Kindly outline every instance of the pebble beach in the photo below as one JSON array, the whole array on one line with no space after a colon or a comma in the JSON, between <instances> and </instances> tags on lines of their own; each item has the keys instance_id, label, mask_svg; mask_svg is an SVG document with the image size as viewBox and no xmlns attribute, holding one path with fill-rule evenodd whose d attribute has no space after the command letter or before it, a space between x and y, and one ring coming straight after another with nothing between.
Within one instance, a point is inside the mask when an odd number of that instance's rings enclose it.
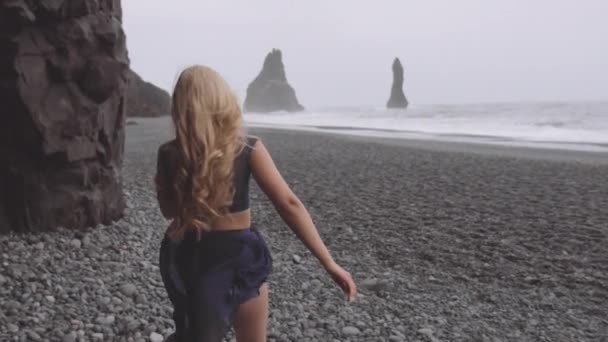
<instances>
[{"instance_id":1,"label":"pebble beach","mask_svg":"<svg viewBox=\"0 0 608 342\"><path fill-rule=\"evenodd\" d=\"M254 183L252 191L253 224L265 236L275 261L270 283L269 341L491 341L607 341L608 333L608 158L605 154L475 146L465 144L361 138L309 132L252 128L249 132L262 138L287 182L306 205L334 258L351 272L361 291L354 303L349 304L318 263L283 222ZM137 119L128 127L122 178L128 206L122 221L81 231L59 230L53 233L0 236L0 341L161 341L173 331L172 310L158 271L158 252L167 223L160 215L152 185L158 146L172 136L167 118ZM231 332L226 340L234 340Z\"/></svg>"}]
</instances>

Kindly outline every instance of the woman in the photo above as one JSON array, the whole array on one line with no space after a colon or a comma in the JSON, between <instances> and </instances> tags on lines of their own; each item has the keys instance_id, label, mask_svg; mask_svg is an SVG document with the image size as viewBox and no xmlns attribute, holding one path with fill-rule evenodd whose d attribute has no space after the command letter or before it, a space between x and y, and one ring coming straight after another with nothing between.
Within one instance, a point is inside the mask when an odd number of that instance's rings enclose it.
<instances>
[{"instance_id":1,"label":"woman","mask_svg":"<svg viewBox=\"0 0 608 342\"><path fill-rule=\"evenodd\" d=\"M268 286L266 282L273 264L268 249L258 230L251 227L251 213L249 203L249 181L252 174L261 189L269 198L280 215L346 294L349 301L355 300L356 287L350 275L334 261L320 238L307 210L290 189L275 166L260 138L244 136L242 128L242 115L236 98L223 78L212 69L202 66L193 66L183 71L179 77L172 96L172 119L175 127L176 139L162 145L158 152L156 182L159 205L164 216L172 221L162 243L160 257L161 275L174 309L173 317L176 327L175 340L180 341L220 341L233 324L238 342L251 342L266 341L268 309Z\"/></svg>"}]
</instances>

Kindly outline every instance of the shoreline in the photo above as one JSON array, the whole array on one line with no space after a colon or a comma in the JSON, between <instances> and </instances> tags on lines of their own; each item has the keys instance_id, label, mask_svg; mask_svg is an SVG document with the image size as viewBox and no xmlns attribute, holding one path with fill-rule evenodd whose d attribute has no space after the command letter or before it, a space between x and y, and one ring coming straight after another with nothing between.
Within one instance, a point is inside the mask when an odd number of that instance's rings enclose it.
<instances>
[{"instance_id":1,"label":"shoreline","mask_svg":"<svg viewBox=\"0 0 608 342\"><path fill-rule=\"evenodd\" d=\"M309 134L313 136L330 136L354 142L365 142L421 150L457 153L468 153L491 156L566 162L578 162L590 164L608 165L608 152L589 151L560 148L569 143L563 143L558 147L530 146L533 144L513 145L505 143L488 143L488 141L477 141L473 142L460 140L449 141L440 139L433 139L432 135L420 134L409 137L400 136L396 137L367 136L354 134L350 132L329 132L320 130L292 127L253 124L245 122L244 126L247 131L254 131L283 132L301 134ZM127 125L130 131L137 131L140 138L146 137L153 141L158 134L168 137L170 133L170 117L147 118L143 117L130 117L126 121L136 123ZM146 130L139 130L139 126L145 126ZM128 133L126 139L130 138Z\"/></svg>"},{"instance_id":2,"label":"shoreline","mask_svg":"<svg viewBox=\"0 0 608 342\"><path fill-rule=\"evenodd\" d=\"M604 152L586 151L544 147L502 145L504 144L490 144L482 142L456 141L446 141L438 139L395 137L364 136L353 134L346 134L295 128L274 127L258 125L248 125L247 129L251 131L267 132L283 132L324 136L332 136L356 142L364 142L390 146L398 146L411 149L455 153L468 153L491 156L565 162L578 162L602 165L608 165L608 153Z\"/></svg>"}]
</instances>

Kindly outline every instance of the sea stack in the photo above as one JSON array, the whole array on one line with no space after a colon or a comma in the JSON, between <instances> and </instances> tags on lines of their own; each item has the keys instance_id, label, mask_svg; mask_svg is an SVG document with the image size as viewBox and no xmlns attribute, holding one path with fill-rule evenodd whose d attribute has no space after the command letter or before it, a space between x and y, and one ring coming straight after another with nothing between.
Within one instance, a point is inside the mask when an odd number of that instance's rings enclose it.
<instances>
[{"instance_id":1,"label":"sea stack","mask_svg":"<svg viewBox=\"0 0 608 342\"><path fill-rule=\"evenodd\" d=\"M110 223L122 216L125 205L122 189L121 170L125 138L126 85L129 62L122 22L121 4L119 0L18 1L0 1L0 107L4 117L0 126L0 232L15 231L22 232L51 230L60 226L73 229Z\"/></svg>"},{"instance_id":2,"label":"sea stack","mask_svg":"<svg viewBox=\"0 0 608 342\"><path fill-rule=\"evenodd\" d=\"M157 117L170 115L171 109L171 98L168 92L158 87L151 83L144 81L138 74L131 70L128 73L127 100L127 117Z\"/></svg>"},{"instance_id":3,"label":"sea stack","mask_svg":"<svg viewBox=\"0 0 608 342\"><path fill-rule=\"evenodd\" d=\"M294 90L287 81L281 51L277 49L273 49L266 57L261 71L257 77L248 85L246 98L244 104L244 110L248 112L258 112L265 113L279 111L295 112L304 110L304 108L298 101Z\"/></svg>"},{"instance_id":4,"label":"sea stack","mask_svg":"<svg viewBox=\"0 0 608 342\"><path fill-rule=\"evenodd\" d=\"M404 75L404 70L399 58L395 58L392 68L393 72L393 81L390 98L387 104L387 108L405 108L408 106L408 102L405 96L403 91Z\"/></svg>"}]
</instances>

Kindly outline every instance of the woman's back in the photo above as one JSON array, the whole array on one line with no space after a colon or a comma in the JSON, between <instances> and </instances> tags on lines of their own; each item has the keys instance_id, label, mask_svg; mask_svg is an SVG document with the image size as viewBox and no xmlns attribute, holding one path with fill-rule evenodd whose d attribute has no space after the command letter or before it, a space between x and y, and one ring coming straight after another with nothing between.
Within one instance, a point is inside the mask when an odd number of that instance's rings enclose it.
<instances>
[{"instance_id":1,"label":"woman's back","mask_svg":"<svg viewBox=\"0 0 608 342\"><path fill-rule=\"evenodd\" d=\"M249 187L250 189L251 169L250 161L253 150L258 138L251 136L246 136L243 142L244 146L238 155L234 159L232 174L233 179L232 182L234 192L231 203L228 207L225 215L215 218L210 224L210 230L240 229L249 227L251 223ZM165 217L172 219L179 216L179 211L177 198L178 194L173 185L177 176L179 160L179 148L176 140L172 140L160 146L158 150L157 169L157 180L159 187L159 203L162 212Z\"/></svg>"}]
</instances>

